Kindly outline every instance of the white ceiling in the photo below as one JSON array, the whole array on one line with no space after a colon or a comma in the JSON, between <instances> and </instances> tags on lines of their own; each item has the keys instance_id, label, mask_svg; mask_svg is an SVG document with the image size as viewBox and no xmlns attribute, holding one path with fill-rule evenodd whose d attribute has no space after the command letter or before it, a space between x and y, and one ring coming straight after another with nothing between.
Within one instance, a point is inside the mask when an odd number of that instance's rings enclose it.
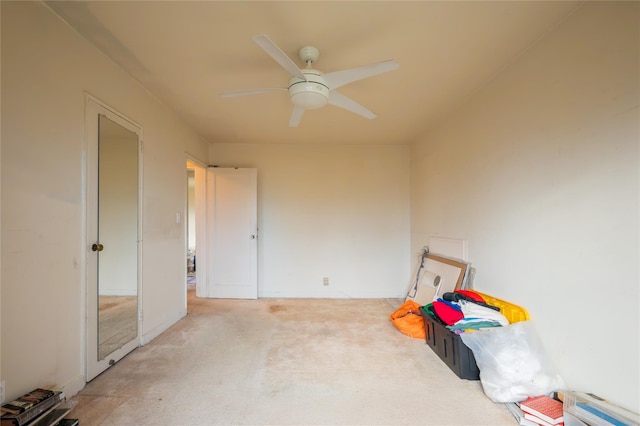
<instances>
[{"instance_id":1,"label":"white ceiling","mask_svg":"<svg viewBox=\"0 0 640 426\"><path fill-rule=\"evenodd\" d=\"M53 1L46 4L179 115L208 142L229 143L340 143L407 144L420 138L428 127L465 101L578 6L578 1L436 1L414 2L386 1L318 1L281 2L259 1L92 1ZM342 86L338 91L378 114L377 118L369 120L331 105L305 113L298 128L287 127L292 108L285 91L222 99L219 93L244 89L287 86L289 74L252 41L252 36L265 34L302 68L296 52L304 45L313 45L320 49L320 57L314 67L326 73L392 59L400 64L400 69Z\"/></svg>"}]
</instances>

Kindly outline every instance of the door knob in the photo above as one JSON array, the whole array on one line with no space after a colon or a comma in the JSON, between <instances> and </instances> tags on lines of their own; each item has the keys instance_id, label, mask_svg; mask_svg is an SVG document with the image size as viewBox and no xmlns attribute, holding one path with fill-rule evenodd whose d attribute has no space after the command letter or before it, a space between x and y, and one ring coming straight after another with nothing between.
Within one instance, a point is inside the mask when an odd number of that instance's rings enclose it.
<instances>
[{"instance_id":1,"label":"door knob","mask_svg":"<svg viewBox=\"0 0 640 426\"><path fill-rule=\"evenodd\" d=\"M99 243L94 243L91 248L94 252L98 251L99 252L103 250L103 245Z\"/></svg>"}]
</instances>

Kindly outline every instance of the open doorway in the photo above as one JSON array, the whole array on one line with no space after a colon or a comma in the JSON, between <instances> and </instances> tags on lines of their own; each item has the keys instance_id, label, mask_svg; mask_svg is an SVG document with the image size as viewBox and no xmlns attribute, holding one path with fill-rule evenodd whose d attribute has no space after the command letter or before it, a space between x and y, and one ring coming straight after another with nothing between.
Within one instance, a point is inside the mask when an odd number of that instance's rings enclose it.
<instances>
[{"instance_id":1,"label":"open doorway","mask_svg":"<svg viewBox=\"0 0 640 426\"><path fill-rule=\"evenodd\" d=\"M187 285L188 290L195 291L196 277L196 245L197 241L196 236L195 207L195 169L191 168L187 168Z\"/></svg>"},{"instance_id":2,"label":"open doorway","mask_svg":"<svg viewBox=\"0 0 640 426\"><path fill-rule=\"evenodd\" d=\"M185 204L185 277L186 307L188 312L196 298L234 298L253 299L257 297L257 170L249 168L208 168L187 160L185 178L186 191Z\"/></svg>"},{"instance_id":3,"label":"open doorway","mask_svg":"<svg viewBox=\"0 0 640 426\"><path fill-rule=\"evenodd\" d=\"M187 295L187 310L191 301L196 297L203 297L206 289L206 219L206 168L191 161L186 160L186 174L187 198L186 203L185 252L185 284Z\"/></svg>"}]
</instances>

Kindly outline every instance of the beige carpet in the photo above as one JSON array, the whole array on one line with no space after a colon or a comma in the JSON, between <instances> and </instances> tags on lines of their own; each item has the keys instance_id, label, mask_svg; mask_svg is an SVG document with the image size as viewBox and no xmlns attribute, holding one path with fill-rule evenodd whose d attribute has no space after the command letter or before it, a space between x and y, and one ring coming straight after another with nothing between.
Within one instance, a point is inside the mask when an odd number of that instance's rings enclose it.
<instances>
[{"instance_id":1,"label":"beige carpet","mask_svg":"<svg viewBox=\"0 0 640 426\"><path fill-rule=\"evenodd\" d=\"M234 300L196 299L190 294L189 315L146 346L139 348L90 383L71 400L78 402L71 415L85 425L515 425L515 421L503 406L492 403L483 393L479 382L462 380L455 376L423 341L406 337L397 331L387 318L399 304L399 300L288 299Z\"/></svg>"}]
</instances>

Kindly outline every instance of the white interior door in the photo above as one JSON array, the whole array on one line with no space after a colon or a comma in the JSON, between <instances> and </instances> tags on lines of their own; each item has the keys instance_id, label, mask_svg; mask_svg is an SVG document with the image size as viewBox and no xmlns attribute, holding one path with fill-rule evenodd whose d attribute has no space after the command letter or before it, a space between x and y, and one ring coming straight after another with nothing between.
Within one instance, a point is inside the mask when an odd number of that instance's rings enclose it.
<instances>
[{"instance_id":1,"label":"white interior door","mask_svg":"<svg viewBox=\"0 0 640 426\"><path fill-rule=\"evenodd\" d=\"M249 168L216 168L212 167L207 169L207 214L208 252L207 297L216 298L232 298L257 299L257 170Z\"/></svg>"}]
</instances>

